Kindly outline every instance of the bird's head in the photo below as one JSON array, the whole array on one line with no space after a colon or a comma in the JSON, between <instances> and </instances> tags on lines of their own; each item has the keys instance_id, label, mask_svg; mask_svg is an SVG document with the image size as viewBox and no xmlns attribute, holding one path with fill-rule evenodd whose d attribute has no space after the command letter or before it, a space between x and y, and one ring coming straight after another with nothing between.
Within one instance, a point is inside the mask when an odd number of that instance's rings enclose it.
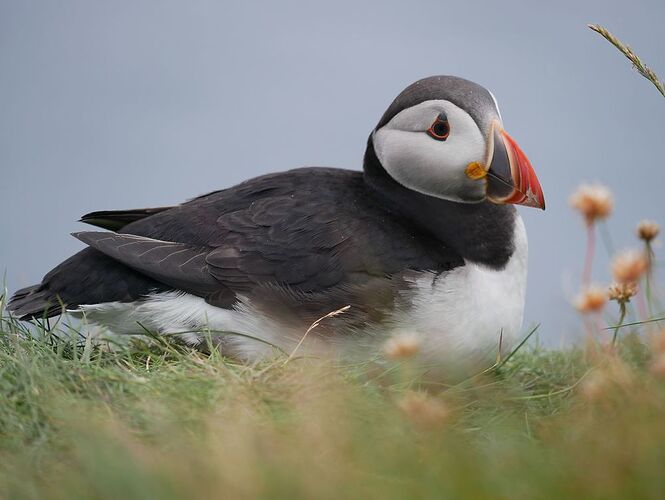
<instances>
[{"instance_id":1,"label":"bird's head","mask_svg":"<svg viewBox=\"0 0 665 500\"><path fill-rule=\"evenodd\" d=\"M455 202L474 203L489 201L501 204L512 203L545 209L544 197L539 181L527 157L504 129L496 101L490 92L478 84L454 76L434 76L417 81L400 93L387 110L370 137L370 144L379 162L388 175L404 187L423 194Z\"/></svg>"}]
</instances>

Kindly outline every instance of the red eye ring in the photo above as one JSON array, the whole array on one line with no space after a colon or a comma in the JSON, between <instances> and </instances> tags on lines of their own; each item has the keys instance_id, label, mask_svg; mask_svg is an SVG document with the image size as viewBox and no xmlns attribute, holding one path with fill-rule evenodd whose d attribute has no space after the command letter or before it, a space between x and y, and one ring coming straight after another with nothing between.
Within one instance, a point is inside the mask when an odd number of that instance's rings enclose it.
<instances>
[{"instance_id":1,"label":"red eye ring","mask_svg":"<svg viewBox=\"0 0 665 500\"><path fill-rule=\"evenodd\" d=\"M427 131L428 135L433 138L440 141L445 141L449 137L450 131L450 126L447 117L444 113L441 113L433 123Z\"/></svg>"}]
</instances>

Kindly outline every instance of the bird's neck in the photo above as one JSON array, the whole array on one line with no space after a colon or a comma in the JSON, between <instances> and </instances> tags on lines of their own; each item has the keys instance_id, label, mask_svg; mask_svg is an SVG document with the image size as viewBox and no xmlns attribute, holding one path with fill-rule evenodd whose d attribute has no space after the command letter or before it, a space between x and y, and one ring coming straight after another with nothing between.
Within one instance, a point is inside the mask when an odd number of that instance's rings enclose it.
<instances>
[{"instance_id":1,"label":"bird's neck","mask_svg":"<svg viewBox=\"0 0 665 500\"><path fill-rule=\"evenodd\" d=\"M383 204L392 212L408 221L417 230L426 232L457 252L464 259L493 268L499 269L504 268L514 251L514 236L516 212L512 205L498 205L487 202L475 204L453 202L425 195L404 187L393 179L383 167L377 157L370 136L364 159L364 179L369 191L382 200Z\"/></svg>"}]
</instances>

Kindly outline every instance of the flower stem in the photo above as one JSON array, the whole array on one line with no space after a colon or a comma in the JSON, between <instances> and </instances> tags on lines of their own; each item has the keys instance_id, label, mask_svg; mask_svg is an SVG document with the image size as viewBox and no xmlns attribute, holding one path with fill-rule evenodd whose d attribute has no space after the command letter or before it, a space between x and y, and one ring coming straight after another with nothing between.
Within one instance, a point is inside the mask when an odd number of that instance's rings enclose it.
<instances>
[{"instance_id":1,"label":"flower stem","mask_svg":"<svg viewBox=\"0 0 665 500\"><path fill-rule=\"evenodd\" d=\"M647 270L645 278L645 284L648 313L649 317L653 317L653 300L651 283L653 268L653 263L654 253L650 241L646 241L647 266Z\"/></svg>"},{"instance_id":2,"label":"flower stem","mask_svg":"<svg viewBox=\"0 0 665 500\"><path fill-rule=\"evenodd\" d=\"M590 25L588 27L602 36L618 49L622 54L630 60L634 67L640 74L651 82L665 98L665 82L661 81L653 71L627 46L605 28L599 25Z\"/></svg>"},{"instance_id":3,"label":"flower stem","mask_svg":"<svg viewBox=\"0 0 665 500\"><path fill-rule=\"evenodd\" d=\"M593 261L594 254L595 250L595 226L592 222L587 225L587 248L583 273L582 282L585 288L590 285Z\"/></svg>"},{"instance_id":4,"label":"flower stem","mask_svg":"<svg viewBox=\"0 0 665 500\"><path fill-rule=\"evenodd\" d=\"M602 222L598 224L603 243L609 257L611 257L614 253L614 247L609 229L606 221L602 221Z\"/></svg>"},{"instance_id":5,"label":"flower stem","mask_svg":"<svg viewBox=\"0 0 665 500\"><path fill-rule=\"evenodd\" d=\"M618 335L619 330L621 327L626 315L626 304L623 300L619 303L620 307L620 316L617 324L614 330L612 342L612 346L613 346L617 343L616 342Z\"/></svg>"}]
</instances>

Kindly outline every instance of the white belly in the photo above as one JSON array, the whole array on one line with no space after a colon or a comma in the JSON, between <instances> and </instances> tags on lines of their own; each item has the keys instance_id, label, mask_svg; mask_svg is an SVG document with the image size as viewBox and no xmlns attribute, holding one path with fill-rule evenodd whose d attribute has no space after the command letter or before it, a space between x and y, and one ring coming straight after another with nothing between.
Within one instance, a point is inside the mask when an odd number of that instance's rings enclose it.
<instances>
[{"instance_id":1,"label":"white belly","mask_svg":"<svg viewBox=\"0 0 665 500\"><path fill-rule=\"evenodd\" d=\"M500 346L504 352L513 345L521 329L526 286L527 250L526 234L521 218L517 217L515 231L515 252L504 269L498 271L469 263L437 278L433 273L421 273L413 279L408 299L412 306L404 310L396 309L385 324L369 326L365 336L361 334L325 337L311 335L297 351L301 354L320 354L329 351L356 359L371 359L377 355L386 339L398 332L408 332L421 338L421 363L430 366L482 365L495 360ZM275 320L257 313L246 300L238 304L234 310L221 309L207 304L202 298L179 292L157 294L139 303L111 303L82 306L81 310L90 322L101 325L115 334L142 333L138 323L151 330L163 333L179 333L186 342L199 343L204 335L190 332L206 324L213 337L223 335L227 354L249 361L274 354L276 348L290 354L306 332L306 326L299 328L277 324Z\"/></svg>"},{"instance_id":2,"label":"white belly","mask_svg":"<svg viewBox=\"0 0 665 500\"><path fill-rule=\"evenodd\" d=\"M511 349L519 335L522 326L526 287L528 247L524 225L521 218L517 217L515 231L515 251L505 268L498 271L471 263L455 269L435 281L431 275L421 277L414 282L418 291L412 300L415 306L408 314L397 313L395 320L399 329L419 335L421 339L423 361L436 365L469 365L490 363L496 360L500 348L503 355Z\"/></svg>"}]
</instances>

